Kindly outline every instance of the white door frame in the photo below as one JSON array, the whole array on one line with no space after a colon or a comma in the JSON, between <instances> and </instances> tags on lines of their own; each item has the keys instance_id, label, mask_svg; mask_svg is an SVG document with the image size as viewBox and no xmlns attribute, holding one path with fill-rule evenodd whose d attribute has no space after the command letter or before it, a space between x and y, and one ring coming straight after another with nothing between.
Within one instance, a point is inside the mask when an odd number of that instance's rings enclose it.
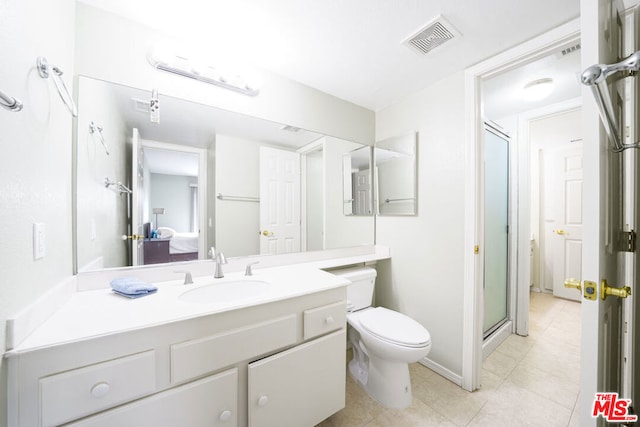
<instances>
[{"instance_id":1,"label":"white door frame","mask_svg":"<svg viewBox=\"0 0 640 427\"><path fill-rule=\"evenodd\" d=\"M483 341L482 324L483 314L482 267L480 259L475 250L482 240L481 215L479 211L479 178L481 154L477 149L482 137L483 126L481 90L481 80L524 64L547 55L563 45L580 41L580 20L576 19L505 52L467 69L464 76L465 84L465 168L468 172L465 179L465 211L471 213L465 217L464 297L462 376L462 386L465 390L472 391L479 388L482 364L482 345ZM517 292L519 296L526 294L527 298L518 298L516 312L516 330L527 330L526 319L529 309L529 300L528 296L530 271L529 248L529 212L527 199L520 207L516 234L527 237L518 239L517 276ZM522 179L522 174L517 185L522 199L529 194L528 179ZM520 149L519 162L521 166L523 156L528 157L528 153Z\"/></svg>"},{"instance_id":2,"label":"white door frame","mask_svg":"<svg viewBox=\"0 0 640 427\"><path fill-rule=\"evenodd\" d=\"M307 193L307 156L310 154L320 150L324 150L326 138L322 137L296 150L296 152L300 154L301 158L300 170L301 176L301 196L300 200L301 204L301 250L307 251L308 238L307 231L308 224L307 219L307 199L309 195ZM323 210L326 206L325 186L323 183L323 192L322 196L323 204ZM323 231L325 227L324 221L326 217L325 213L323 211ZM323 250L324 248L324 231L323 233ZM323 173L326 168L323 165Z\"/></svg>"}]
</instances>

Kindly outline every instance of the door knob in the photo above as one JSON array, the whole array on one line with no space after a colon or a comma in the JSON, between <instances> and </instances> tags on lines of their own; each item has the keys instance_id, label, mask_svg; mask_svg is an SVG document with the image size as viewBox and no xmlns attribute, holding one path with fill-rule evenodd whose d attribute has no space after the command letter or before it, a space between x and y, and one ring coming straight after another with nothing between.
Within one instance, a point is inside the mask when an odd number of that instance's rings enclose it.
<instances>
[{"instance_id":1,"label":"door knob","mask_svg":"<svg viewBox=\"0 0 640 427\"><path fill-rule=\"evenodd\" d=\"M631 295L631 288L628 286L624 286L621 288L616 288L608 286L606 279L602 279L601 283L600 294L601 300L605 300L607 296L615 296L621 298L626 298Z\"/></svg>"},{"instance_id":2,"label":"door knob","mask_svg":"<svg viewBox=\"0 0 640 427\"><path fill-rule=\"evenodd\" d=\"M564 281L564 287L567 288L572 288L576 289L581 292L582 290L581 282L580 281L573 278L569 278Z\"/></svg>"},{"instance_id":3,"label":"door knob","mask_svg":"<svg viewBox=\"0 0 640 427\"><path fill-rule=\"evenodd\" d=\"M262 235L266 237L270 237L274 235L274 233L272 232L267 231L269 230L265 230L261 232Z\"/></svg>"},{"instance_id":4,"label":"door knob","mask_svg":"<svg viewBox=\"0 0 640 427\"><path fill-rule=\"evenodd\" d=\"M126 235L122 235L121 238L123 240L131 239L132 240L140 240L144 238L142 235L136 234L134 234L130 236Z\"/></svg>"},{"instance_id":5,"label":"door knob","mask_svg":"<svg viewBox=\"0 0 640 427\"><path fill-rule=\"evenodd\" d=\"M569 233L562 229L555 230L556 234L561 235L568 235Z\"/></svg>"}]
</instances>

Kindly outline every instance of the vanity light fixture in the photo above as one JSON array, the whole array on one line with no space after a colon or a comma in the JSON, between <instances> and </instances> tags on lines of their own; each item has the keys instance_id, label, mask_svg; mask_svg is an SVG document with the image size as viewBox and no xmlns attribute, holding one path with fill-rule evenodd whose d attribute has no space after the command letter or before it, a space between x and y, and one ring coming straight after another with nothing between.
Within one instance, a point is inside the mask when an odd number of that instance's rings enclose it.
<instances>
[{"instance_id":1,"label":"vanity light fixture","mask_svg":"<svg viewBox=\"0 0 640 427\"><path fill-rule=\"evenodd\" d=\"M531 101L536 101L541 100L545 98L550 95L554 88L553 79L549 78L542 78L530 82L525 85L523 89L522 96L524 100Z\"/></svg>"},{"instance_id":2,"label":"vanity light fixture","mask_svg":"<svg viewBox=\"0 0 640 427\"><path fill-rule=\"evenodd\" d=\"M157 47L151 51L147 57L150 64L155 68L172 73L221 87L250 96L257 96L259 92L258 84L254 80L235 72L206 64L199 64L197 60L182 55L166 52Z\"/></svg>"}]
</instances>

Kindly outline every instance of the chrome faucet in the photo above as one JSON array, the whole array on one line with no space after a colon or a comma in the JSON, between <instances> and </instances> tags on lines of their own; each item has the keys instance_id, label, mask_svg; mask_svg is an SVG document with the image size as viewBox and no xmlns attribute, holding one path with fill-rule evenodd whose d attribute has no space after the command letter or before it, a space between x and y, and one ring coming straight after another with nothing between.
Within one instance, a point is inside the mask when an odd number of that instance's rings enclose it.
<instances>
[{"instance_id":1,"label":"chrome faucet","mask_svg":"<svg viewBox=\"0 0 640 427\"><path fill-rule=\"evenodd\" d=\"M257 262L252 262L248 264L247 265L245 271L245 276L252 276L253 274L252 270L252 266L259 263L259 261L255 261Z\"/></svg>"},{"instance_id":2,"label":"chrome faucet","mask_svg":"<svg viewBox=\"0 0 640 427\"><path fill-rule=\"evenodd\" d=\"M191 284L195 283L193 281L191 272L187 271L183 271L182 270L178 271L174 271L174 273L179 274L185 274L184 284Z\"/></svg>"},{"instance_id":3,"label":"chrome faucet","mask_svg":"<svg viewBox=\"0 0 640 427\"><path fill-rule=\"evenodd\" d=\"M214 273L214 278L223 278L224 276L222 269L222 265L227 263L226 257L225 257L223 253L219 251L215 251L214 253L214 257L216 265L215 274Z\"/></svg>"}]
</instances>

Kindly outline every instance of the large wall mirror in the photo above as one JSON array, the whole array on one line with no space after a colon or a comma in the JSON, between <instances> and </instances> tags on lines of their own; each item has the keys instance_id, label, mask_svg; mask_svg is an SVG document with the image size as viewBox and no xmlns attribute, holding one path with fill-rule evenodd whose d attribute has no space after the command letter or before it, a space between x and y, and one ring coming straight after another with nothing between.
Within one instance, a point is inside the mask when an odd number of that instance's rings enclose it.
<instances>
[{"instance_id":1,"label":"large wall mirror","mask_svg":"<svg viewBox=\"0 0 640 427\"><path fill-rule=\"evenodd\" d=\"M368 212L344 214L344 156L368 157L357 162L371 162L371 147L349 141L158 94L159 115L149 110L153 93L79 75L77 87L78 113L74 153L76 271L179 261L208 258L208 248L215 247L230 257L329 249L374 243L374 217Z\"/></svg>"},{"instance_id":2,"label":"large wall mirror","mask_svg":"<svg viewBox=\"0 0 640 427\"><path fill-rule=\"evenodd\" d=\"M375 165L374 181L376 214L381 216L406 215L417 215L417 132L412 132L404 135L389 138L375 143L374 153Z\"/></svg>"}]
</instances>

